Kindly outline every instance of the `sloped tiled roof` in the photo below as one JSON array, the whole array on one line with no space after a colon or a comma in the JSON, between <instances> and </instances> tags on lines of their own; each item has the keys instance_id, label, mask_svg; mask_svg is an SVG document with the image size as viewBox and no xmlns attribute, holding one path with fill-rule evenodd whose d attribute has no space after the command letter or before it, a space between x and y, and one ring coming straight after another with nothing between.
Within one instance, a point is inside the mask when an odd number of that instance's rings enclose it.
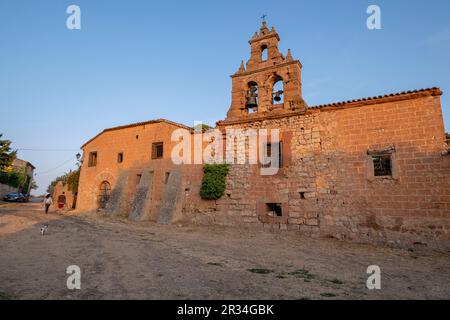
<instances>
[{"instance_id":1,"label":"sloped tiled roof","mask_svg":"<svg viewBox=\"0 0 450 320\"><path fill-rule=\"evenodd\" d=\"M152 124L161 123L165 123L183 128L188 130L191 131L194 129L185 125L168 120L164 119L157 119L155 120L151 120L143 122L139 122L120 126L113 127L105 129L101 132L83 144L81 148L83 148L88 144L104 133L106 132L119 130L134 127Z\"/></svg>"},{"instance_id":2,"label":"sloped tiled roof","mask_svg":"<svg viewBox=\"0 0 450 320\"><path fill-rule=\"evenodd\" d=\"M379 103L380 99L398 98L402 98L409 95L421 94L442 95L442 91L436 87L432 87L434 88L429 88L402 92L398 93L386 94L386 95L370 97L333 103L314 106L308 107L311 109L318 109L330 107L340 107L345 106L351 104L358 104L366 102L374 102Z\"/></svg>"},{"instance_id":3,"label":"sloped tiled roof","mask_svg":"<svg viewBox=\"0 0 450 320\"><path fill-rule=\"evenodd\" d=\"M348 107L388 102L407 99L418 96L438 96L442 95L442 91L436 87L429 88L382 95L352 100L332 103L308 107L308 109L331 109ZM100 133L85 143L81 148L85 146L105 132L119 130L139 126L163 122L169 124L192 131L194 129L182 124L163 119L157 119L148 121L129 124L105 129ZM291 113L278 115L275 117L287 117L295 115L298 112L293 112ZM240 119L236 122L246 122L260 120L258 119ZM449 141L450 135L447 133L447 141ZM266 115L262 117L268 117Z\"/></svg>"}]
</instances>

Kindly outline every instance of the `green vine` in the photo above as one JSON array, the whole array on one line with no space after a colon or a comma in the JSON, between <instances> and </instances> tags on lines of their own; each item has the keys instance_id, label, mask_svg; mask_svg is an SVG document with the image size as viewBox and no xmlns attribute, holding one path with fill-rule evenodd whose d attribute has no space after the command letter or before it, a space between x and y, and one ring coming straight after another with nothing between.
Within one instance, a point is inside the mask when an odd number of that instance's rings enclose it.
<instances>
[{"instance_id":1,"label":"green vine","mask_svg":"<svg viewBox=\"0 0 450 320\"><path fill-rule=\"evenodd\" d=\"M229 164L205 164L203 170L204 174L200 191L200 195L202 199L209 200L215 200L220 199L223 195L225 191L226 187L226 177L229 171Z\"/></svg>"}]
</instances>

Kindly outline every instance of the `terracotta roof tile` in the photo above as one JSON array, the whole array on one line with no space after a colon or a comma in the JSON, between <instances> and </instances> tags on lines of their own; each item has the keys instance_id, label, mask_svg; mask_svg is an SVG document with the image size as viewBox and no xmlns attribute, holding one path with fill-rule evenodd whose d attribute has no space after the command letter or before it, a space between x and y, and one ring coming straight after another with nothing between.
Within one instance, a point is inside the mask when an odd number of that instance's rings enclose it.
<instances>
[{"instance_id":1,"label":"terracotta roof tile","mask_svg":"<svg viewBox=\"0 0 450 320\"><path fill-rule=\"evenodd\" d=\"M432 87L434 88L430 88L408 91L404 91L399 93L395 93L377 96L357 99L339 102L329 103L331 104L325 104L314 106L310 106L309 109L318 109L330 107L340 107L351 104L355 104L368 101L384 99L389 98L394 98L396 97L401 98L402 96L418 94L425 93L431 93L431 95L442 95L442 91L436 87Z\"/></svg>"}]
</instances>

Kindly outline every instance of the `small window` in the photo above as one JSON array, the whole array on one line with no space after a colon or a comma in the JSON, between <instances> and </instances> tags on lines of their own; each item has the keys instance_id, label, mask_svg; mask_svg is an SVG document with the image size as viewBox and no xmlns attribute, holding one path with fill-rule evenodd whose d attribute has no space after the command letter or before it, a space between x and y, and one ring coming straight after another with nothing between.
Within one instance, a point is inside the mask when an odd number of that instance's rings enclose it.
<instances>
[{"instance_id":1,"label":"small window","mask_svg":"<svg viewBox=\"0 0 450 320\"><path fill-rule=\"evenodd\" d=\"M374 169L374 176L379 177L392 176L392 166L391 155L380 155L376 156L372 156Z\"/></svg>"},{"instance_id":2,"label":"small window","mask_svg":"<svg viewBox=\"0 0 450 320\"><path fill-rule=\"evenodd\" d=\"M136 183L138 186L140 183L142 178L142 174L138 174L137 176Z\"/></svg>"},{"instance_id":3,"label":"small window","mask_svg":"<svg viewBox=\"0 0 450 320\"><path fill-rule=\"evenodd\" d=\"M269 216L278 217L282 217L282 204L280 203L268 203L266 204L267 208L267 213Z\"/></svg>"},{"instance_id":4,"label":"small window","mask_svg":"<svg viewBox=\"0 0 450 320\"><path fill-rule=\"evenodd\" d=\"M123 153L118 153L117 160L118 163L122 163L123 161Z\"/></svg>"},{"instance_id":5,"label":"small window","mask_svg":"<svg viewBox=\"0 0 450 320\"><path fill-rule=\"evenodd\" d=\"M159 159L163 158L163 142L152 143L152 159Z\"/></svg>"},{"instance_id":6,"label":"small window","mask_svg":"<svg viewBox=\"0 0 450 320\"><path fill-rule=\"evenodd\" d=\"M266 156L265 154L266 159L267 160L263 162L269 162L261 166L268 168L272 166L271 160L272 158L272 144L270 143L268 143L266 147ZM282 160L282 144L281 140L278 144L279 148L278 149L278 162L279 160L278 167L281 168L282 168L283 165Z\"/></svg>"},{"instance_id":7,"label":"small window","mask_svg":"<svg viewBox=\"0 0 450 320\"><path fill-rule=\"evenodd\" d=\"M166 172L165 174L165 178L164 183L167 184L170 176L170 172Z\"/></svg>"},{"instance_id":8,"label":"small window","mask_svg":"<svg viewBox=\"0 0 450 320\"><path fill-rule=\"evenodd\" d=\"M91 167L95 167L97 164L97 152L93 152L89 153L89 159L88 166Z\"/></svg>"}]
</instances>

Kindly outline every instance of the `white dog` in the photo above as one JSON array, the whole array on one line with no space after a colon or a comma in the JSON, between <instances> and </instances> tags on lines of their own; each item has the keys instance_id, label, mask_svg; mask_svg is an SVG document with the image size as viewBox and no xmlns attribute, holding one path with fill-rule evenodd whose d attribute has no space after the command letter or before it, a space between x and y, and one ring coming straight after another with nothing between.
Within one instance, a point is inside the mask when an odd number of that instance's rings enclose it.
<instances>
[{"instance_id":1,"label":"white dog","mask_svg":"<svg viewBox=\"0 0 450 320\"><path fill-rule=\"evenodd\" d=\"M48 225L47 224L45 225L40 228L40 232L43 237L46 232L48 228Z\"/></svg>"}]
</instances>

